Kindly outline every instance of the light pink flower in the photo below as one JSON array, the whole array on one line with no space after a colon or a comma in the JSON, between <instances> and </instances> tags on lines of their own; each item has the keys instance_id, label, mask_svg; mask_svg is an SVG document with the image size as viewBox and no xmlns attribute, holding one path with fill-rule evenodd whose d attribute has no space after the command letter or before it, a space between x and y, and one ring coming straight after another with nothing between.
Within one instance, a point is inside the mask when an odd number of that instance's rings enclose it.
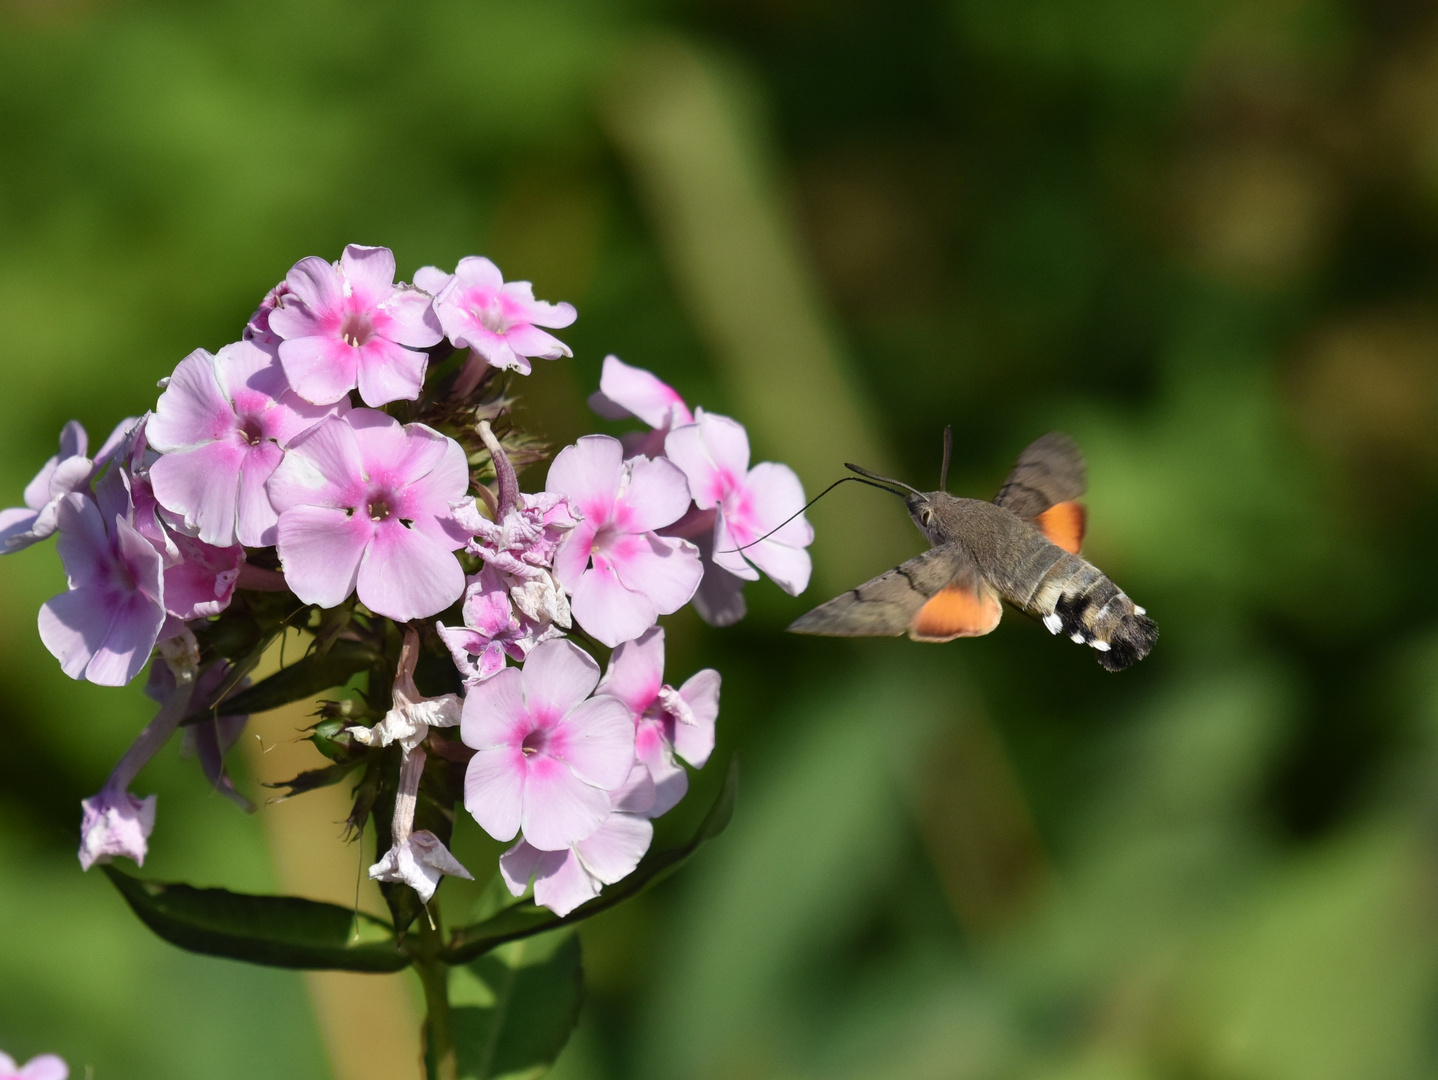
<instances>
[{"instance_id":1,"label":"light pink flower","mask_svg":"<svg viewBox=\"0 0 1438 1080\"><path fill-rule=\"evenodd\" d=\"M634 727L624 704L611 696L588 697L600 678L596 662L566 639L554 639L534 647L522 669L509 668L472 688L465 699L461 730L462 741L477 751L467 768L464 806L495 839L509 840L522 828L526 840L540 850L560 850L593 834L611 813L610 792L623 786L634 763Z\"/></svg>"},{"instance_id":2,"label":"light pink flower","mask_svg":"<svg viewBox=\"0 0 1438 1080\"><path fill-rule=\"evenodd\" d=\"M656 788L656 798L650 816L662 816L687 793L687 774L675 760L675 753L696 767L703 767L713 750L721 679L718 671L706 668L688 679L678 690L663 682L664 654L664 629L656 627L616 648L596 692L616 696L628 706L636 724L636 758L647 767Z\"/></svg>"},{"instance_id":3,"label":"light pink flower","mask_svg":"<svg viewBox=\"0 0 1438 1080\"><path fill-rule=\"evenodd\" d=\"M244 341L222 347L217 356L199 348L179 363L145 428L148 445L163 455L149 467L150 481L160 505L183 519L184 528L208 544L258 547L274 545L277 518L264 485L280 462L290 441L320 420L348 409L345 402L324 406L313 405L292 392L276 354Z\"/></svg>"},{"instance_id":4,"label":"light pink flower","mask_svg":"<svg viewBox=\"0 0 1438 1080\"><path fill-rule=\"evenodd\" d=\"M609 355L604 359L599 390L590 396L589 405L594 412L608 419L623 419L633 415L653 428L649 433L623 436L626 454L642 454L652 457L664 456L664 439L672 428L693 422L693 415L678 392L647 371L624 363L617 356Z\"/></svg>"},{"instance_id":5,"label":"light pink flower","mask_svg":"<svg viewBox=\"0 0 1438 1080\"><path fill-rule=\"evenodd\" d=\"M666 460L640 457L625 461L619 440L599 435L583 437L557 454L548 474L546 489L566 495L583 519L562 542L554 560L558 581L571 596L574 619L598 640L610 647L635 637L654 624L659 615L675 612L693 596L702 575L697 548L686 540L657 536L655 531L678 520L687 510L691 499L682 471Z\"/></svg>"},{"instance_id":6,"label":"light pink flower","mask_svg":"<svg viewBox=\"0 0 1438 1080\"><path fill-rule=\"evenodd\" d=\"M497 266L487 258L473 256L462 259L451 276L428 266L416 274L416 280L435 294L434 309L446 335L457 348L471 348L495 369L511 369L527 376L531 370L530 358L556 359L573 355L567 345L539 327L562 328L571 325L577 316L574 307L566 302L556 304L535 300L531 283L523 281L505 283Z\"/></svg>"},{"instance_id":7,"label":"light pink flower","mask_svg":"<svg viewBox=\"0 0 1438 1080\"><path fill-rule=\"evenodd\" d=\"M67 1064L58 1056L51 1054L40 1055L30 1059L23 1067L17 1065L14 1059L7 1054L0 1052L0 1080L68 1080L69 1072Z\"/></svg>"},{"instance_id":8,"label":"light pink flower","mask_svg":"<svg viewBox=\"0 0 1438 1080\"><path fill-rule=\"evenodd\" d=\"M40 638L70 677L107 685L125 685L142 669L166 620L161 556L123 513L102 514L101 507L84 494L72 493L62 499L57 511L58 550L64 563L69 590L47 601L39 613Z\"/></svg>"},{"instance_id":9,"label":"light pink flower","mask_svg":"<svg viewBox=\"0 0 1438 1080\"><path fill-rule=\"evenodd\" d=\"M396 839L392 846L378 862L369 868L368 877L379 881L408 885L416 891L422 903L428 903L438 886L441 877L446 874L473 881L473 876L451 853L440 839L430 830L411 831L402 839Z\"/></svg>"},{"instance_id":10,"label":"light pink flower","mask_svg":"<svg viewBox=\"0 0 1438 1080\"><path fill-rule=\"evenodd\" d=\"M560 851L539 850L523 839L499 858L501 874L512 895L521 896L532 877L535 902L563 916L599 894L604 884L613 884L632 873L652 843L655 789L646 767L636 764L623 787L611 795L614 810L592 835Z\"/></svg>"},{"instance_id":11,"label":"light pink flower","mask_svg":"<svg viewBox=\"0 0 1438 1080\"><path fill-rule=\"evenodd\" d=\"M807 547L813 540L813 530L802 514L780 527L781 523L803 508L805 501L801 483L790 467L768 461L749 468L749 443L744 427L730 418L696 409L694 423L675 428L666 438L666 456L684 471L696 508L717 510L713 538L715 564L737 577L755 581L758 567L792 596L806 589L812 569ZM777 528L773 536L759 539Z\"/></svg>"},{"instance_id":12,"label":"light pink flower","mask_svg":"<svg viewBox=\"0 0 1438 1080\"><path fill-rule=\"evenodd\" d=\"M281 281L268 292L250 318L242 334L242 340L269 348L277 348L282 338L270 329L269 318L272 311L283 306L290 293L288 281Z\"/></svg>"},{"instance_id":13,"label":"light pink flower","mask_svg":"<svg viewBox=\"0 0 1438 1080\"><path fill-rule=\"evenodd\" d=\"M432 309L431 298L424 290L394 283L395 261L389 248L348 245L339 263L331 264L318 257L308 257L295 264L284 281L290 293L268 313L268 329L282 339L278 347L280 360L294 392L316 405L337 402L356 386L366 405L378 406L397 400L419 397L429 356L421 350L438 343L443 335Z\"/></svg>"},{"instance_id":14,"label":"light pink flower","mask_svg":"<svg viewBox=\"0 0 1438 1080\"><path fill-rule=\"evenodd\" d=\"M468 462L459 444L422 424L403 425L381 412L363 408L325 420L296 439L266 486L278 514L277 547L289 586L302 601L334 608L357 589L360 600L374 612L401 621L433 615L452 604L462 594L466 578L453 552L467 540L453 518L451 506L462 498L469 483Z\"/></svg>"},{"instance_id":15,"label":"light pink flower","mask_svg":"<svg viewBox=\"0 0 1438 1080\"><path fill-rule=\"evenodd\" d=\"M0 510L0 554L18 551L55 533L59 502L68 494L87 487L94 466L86 455L88 439L84 428L76 421L70 421L62 429L58 454L51 457L23 491L24 507Z\"/></svg>"},{"instance_id":16,"label":"light pink flower","mask_svg":"<svg viewBox=\"0 0 1438 1080\"><path fill-rule=\"evenodd\" d=\"M462 608L464 623L458 627L447 627L437 622L437 631L449 649L464 681L471 686L491 677L505 668L506 656L522 664L533 646L563 633L551 623L538 621L514 607L510 585L498 570L486 564L479 573L468 578Z\"/></svg>"},{"instance_id":17,"label":"light pink flower","mask_svg":"<svg viewBox=\"0 0 1438 1080\"><path fill-rule=\"evenodd\" d=\"M392 707L380 722L372 727L354 726L347 729L362 745L384 747L398 741L406 752L415 751L428 737L431 727L452 728L460 723L461 701L456 694L445 694L431 698L421 694L413 680L420 653L419 633L411 626L405 628L400 660L393 683Z\"/></svg>"}]
</instances>

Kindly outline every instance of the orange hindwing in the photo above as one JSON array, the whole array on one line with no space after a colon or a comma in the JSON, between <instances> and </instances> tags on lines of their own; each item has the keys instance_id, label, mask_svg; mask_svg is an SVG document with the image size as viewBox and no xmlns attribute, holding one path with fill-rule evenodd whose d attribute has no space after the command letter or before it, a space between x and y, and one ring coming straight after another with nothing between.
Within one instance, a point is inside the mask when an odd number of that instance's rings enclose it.
<instances>
[{"instance_id":1,"label":"orange hindwing","mask_svg":"<svg viewBox=\"0 0 1438 1080\"><path fill-rule=\"evenodd\" d=\"M970 587L966 585L950 584L929 598L915 615L910 625L909 637L915 641L944 642L959 637L972 637L986 635L996 628L1001 619L1002 607L997 597L984 586Z\"/></svg>"},{"instance_id":2,"label":"orange hindwing","mask_svg":"<svg viewBox=\"0 0 1438 1080\"><path fill-rule=\"evenodd\" d=\"M1051 542L1072 554L1079 554L1085 530L1086 514L1084 506L1076 501L1065 501L1054 504L1034 519L1034 523Z\"/></svg>"}]
</instances>

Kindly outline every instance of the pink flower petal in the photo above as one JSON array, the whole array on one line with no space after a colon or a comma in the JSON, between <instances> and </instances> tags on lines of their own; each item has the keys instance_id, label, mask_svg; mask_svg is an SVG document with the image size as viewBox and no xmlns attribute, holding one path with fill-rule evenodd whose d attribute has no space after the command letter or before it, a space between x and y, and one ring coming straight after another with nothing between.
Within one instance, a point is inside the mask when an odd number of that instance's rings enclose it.
<instances>
[{"instance_id":1,"label":"pink flower petal","mask_svg":"<svg viewBox=\"0 0 1438 1080\"><path fill-rule=\"evenodd\" d=\"M651 816L660 816L681 801L688 788L688 776L684 769L675 761L672 748L665 737L663 722L654 720L641 721L636 731L636 757L643 763L651 777L655 791L654 800L649 811Z\"/></svg>"},{"instance_id":2,"label":"pink flower petal","mask_svg":"<svg viewBox=\"0 0 1438 1080\"><path fill-rule=\"evenodd\" d=\"M612 647L638 636L655 623L659 613L653 601L643 593L631 591L624 586L607 562L598 558L594 567L584 573L573 590L571 608L574 619L599 642Z\"/></svg>"},{"instance_id":3,"label":"pink flower petal","mask_svg":"<svg viewBox=\"0 0 1438 1080\"><path fill-rule=\"evenodd\" d=\"M266 483L284 456L279 446L272 442L254 448L245 458L240 471L236 538L242 545L250 547L265 547L273 545L276 539L275 527L279 517L269 498ZM154 471L152 466L151 475L153 481Z\"/></svg>"},{"instance_id":4,"label":"pink flower petal","mask_svg":"<svg viewBox=\"0 0 1438 1080\"><path fill-rule=\"evenodd\" d=\"M523 695L523 683L520 669L509 668L468 691L464 701L461 722L461 739L466 745L479 751L508 745L523 737L514 733L518 727L528 731L528 714Z\"/></svg>"},{"instance_id":5,"label":"pink flower petal","mask_svg":"<svg viewBox=\"0 0 1438 1080\"><path fill-rule=\"evenodd\" d=\"M504 284L502 275L498 267L490 259L479 256L468 256L459 261L454 276L462 286L487 288L498 291Z\"/></svg>"},{"instance_id":6,"label":"pink flower petal","mask_svg":"<svg viewBox=\"0 0 1438 1080\"><path fill-rule=\"evenodd\" d=\"M785 465L772 462L762 462L750 470L744 484L752 499L753 525L758 535L777 529L771 538L772 542L792 547L804 547L812 543L814 538L813 528L803 515L779 526L803 508L805 500L802 484L792 469Z\"/></svg>"},{"instance_id":7,"label":"pink flower petal","mask_svg":"<svg viewBox=\"0 0 1438 1080\"><path fill-rule=\"evenodd\" d=\"M332 608L343 602L355 589L362 557L374 533L373 523L361 514L348 515L344 510L317 506L295 506L282 513L276 528L277 549L290 587L301 601Z\"/></svg>"},{"instance_id":8,"label":"pink flower petal","mask_svg":"<svg viewBox=\"0 0 1438 1080\"><path fill-rule=\"evenodd\" d=\"M560 543L554 558L554 571L559 582L568 591L573 592L589 564L598 525L583 519Z\"/></svg>"},{"instance_id":9,"label":"pink flower petal","mask_svg":"<svg viewBox=\"0 0 1438 1080\"><path fill-rule=\"evenodd\" d=\"M395 401L417 399L421 391L429 356L424 352L413 350L382 337L376 337L355 351L358 355L356 380L361 399L368 405L376 407Z\"/></svg>"},{"instance_id":10,"label":"pink flower petal","mask_svg":"<svg viewBox=\"0 0 1438 1080\"><path fill-rule=\"evenodd\" d=\"M528 774L524 783L522 826L525 839L541 850L559 850L590 836L610 813L608 793L583 781L559 760L536 754L528 763ZM489 830L498 840L508 838Z\"/></svg>"},{"instance_id":11,"label":"pink flower petal","mask_svg":"<svg viewBox=\"0 0 1438 1080\"><path fill-rule=\"evenodd\" d=\"M535 647L529 654L523 669L523 691L527 709L533 714L555 717L563 716L589 696L600 678L600 669L592 657L566 639L552 639Z\"/></svg>"},{"instance_id":12,"label":"pink flower petal","mask_svg":"<svg viewBox=\"0 0 1438 1080\"><path fill-rule=\"evenodd\" d=\"M632 715L624 704L615 698L600 696L583 702L574 708L563 720L565 737L562 757L578 777L607 790L616 789L624 783L634 762L634 727Z\"/></svg>"},{"instance_id":13,"label":"pink flower petal","mask_svg":"<svg viewBox=\"0 0 1438 1080\"><path fill-rule=\"evenodd\" d=\"M461 566L451 549L439 544L418 530L407 528L393 516L372 529L372 538L360 564L356 583L360 600L373 611L401 622L436 615L458 600L464 591L465 577ZM292 510L281 519L279 529L282 539L289 516L300 511ZM280 555L284 558L283 538Z\"/></svg>"},{"instance_id":14,"label":"pink flower petal","mask_svg":"<svg viewBox=\"0 0 1438 1080\"><path fill-rule=\"evenodd\" d=\"M499 860L501 875L512 896L521 896L527 888L531 879L535 877L547 877L556 873L571 853L568 849L561 851L541 851L521 839L517 844L502 855Z\"/></svg>"},{"instance_id":15,"label":"pink flower petal","mask_svg":"<svg viewBox=\"0 0 1438 1080\"><path fill-rule=\"evenodd\" d=\"M572 352L568 346L556 337L533 325L516 325L505 333L506 344L517 355L534 358L555 359L572 356ZM566 326L574 321L574 309L568 305L561 306L568 309L569 316L567 320L555 316L552 325Z\"/></svg>"},{"instance_id":16,"label":"pink flower petal","mask_svg":"<svg viewBox=\"0 0 1438 1080\"><path fill-rule=\"evenodd\" d=\"M393 288L396 266L392 251L385 247L350 244L346 246L340 260L341 273L352 285L356 285L377 296L383 296Z\"/></svg>"},{"instance_id":17,"label":"pink flower petal","mask_svg":"<svg viewBox=\"0 0 1438 1080\"><path fill-rule=\"evenodd\" d=\"M216 369L216 358L203 349L196 349L178 364L146 425L146 437L151 446L162 452L169 452L222 438L234 429L234 414L230 402L222 392Z\"/></svg>"},{"instance_id":18,"label":"pink flower petal","mask_svg":"<svg viewBox=\"0 0 1438 1080\"><path fill-rule=\"evenodd\" d=\"M611 695L621 699L635 716L642 714L654 701L663 682L664 652L665 637L663 628L655 626L634 639L621 643L612 654L605 674L598 687L598 693Z\"/></svg>"},{"instance_id":19,"label":"pink flower petal","mask_svg":"<svg viewBox=\"0 0 1438 1080\"><path fill-rule=\"evenodd\" d=\"M423 287L417 288L398 286L382 304L381 309L388 318L384 336L398 344L414 348L427 348L438 343L444 335L437 316L434 311L432 297Z\"/></svg>"},{"instance_id":20,"label":"pink flower petal","mask_svg":"<svg viewBox=\"0 0 1438 1080\"><path fill-rule=\"evenodd\" d=\"M549 909L562 917L599 894L602 884L586 871L573 850L566 848L561 852L553 853L563 857L556 867L546 875L536 878L534 898L536 903Z\"/></svg>"},{"instance_id":21,"label":"pink flower petal","mask_svg":"<svg viewBox=\"0 0 1438 1080\"><path fill-rule=\"evenodd\" d=\"M674 725L674 748L683 759L697 768L703 767L712 753L715 742L715 723L718 715L721 674L713 669L703 669L687 680L680 689L680 695L690 707L695 724L678 723Z\"/></svg>"},{"instance_id":22,"label":"pink flower petal","mask_svg":"<svg viewBox=\"0 0 1438 1080\"><path fill-rule=\"evenodd\" d=\"M576 846L587 870L603 884L613 884L632 873L650 846L653 836L653 826L647 818L625 813L615 813L591 836Z\"/></svg>"},{"instance_id":23,"label":"pink flower petal","mask_svg":"<svg viewBox=\"0 0 1438 1080\"><path fill-rule=\"evenodd\" d=\"M234 543L240 475L247 456L243 446L233 439L206 443L193 448L163 454L151 467L150 478L156 499L166 508L183 514L186 527L195 530L204 542L223 546Z\"/></svg>"},{"instance_id":24,"label":"pink flower petal","mask_svg":"<svg viewBox=\"0 0 1438 1080\"><path fill-rule=\"evenodd\" d=\"M522 751L506 747L478 750L466 770L464 805L480 826L497 840L508 841L519 831L525 792L525 769ZM501 675L481 686L491 686Z\"/></svg>"},{"instance_id":25,"label":"pink flower petal","mask_svg":"<svg viewBox=\"0 0 1438 1080\"><path fill-rule=\"evenodd\" d=\"M287 339L303 337L316 333L318 314L340 307L343 302L343 283L338 270L330 263L316 256L303 258L293 266L286 276L285 283L297 302L288 302L273 309L269 316L269 326L272 331Z\"/></svg>"},{"instance_id":26,"label":"pink flower petal","mask_svg":"<svg viewBox=\"0 0 1438 1080\"><path fill-rule=\"evenodd\" d=\"M52 1054L45 1054L30 1059L19 1073L19 1080L67 1080L69 1073L68 1067L62 1059ZM150 799L153 808L153 795Z\"/></svg>"},{"instance_id":27,"label":"pink flower petal","mask_svg":"<svg viewBox=\"0 0 1438 1080\"><path fill-rule=\"evenodd\" d=\"M600 382L600 396L619 408L618 414L600 412L612 420L631 414L656 429L692 422L692 415L678 392L647 371L624 363L616 355L605 356Z\"/></svg>"},{"instance_id":28,"label":"pink flower petal","mask_svg":"<svg viewBox=\"0 0 1438 1080\"><path fill-rule=\"evenodd\" d=\"M691 599L698 587L703 573L696 547L688 541L648 534L643 539L648 543L642 548L626 551L623 560L614 560L614 570L623 586L633 591L642 591L654 605L658 614L671 614Z\"/></svg>"},{"instance_id":29,"label":"pink flower petal","mask_svg":"<svg viewBox=\"0 0 1438 1080\"><path fill-rule=\"evenodd\" d=\"M357 507L362 493L359 480L363 475L363 468L352 419L348 417L326 419L295 440L286 456L267 483L269 497L276 510L282 514L291 507L303 505L323 505L336 508Z\"/></svg>"},{"instance_id":30,"label":"pink flower petal","mask_svg":"<svg viewBox=\"0 0 1438 1080\"><path fill-rule=\"evenodd\" d=\"M360 351L333 337L315 335L285 339L279 346L279 356L292 389L304 399L319 406L339 402L357 383ZM272 325L279 311L271 316Z\"/></svg>"},{"instance_id":31,"label":"pink flower petal","mask_svg":"<svg viewBox=\"0 0 1438 1080\"><path fill-rule=\"evenodd\" d=\"M576 443L561 450L551 465L546 480L546 491L564 494L595 529L607 521L611 515L623 468L623 448L619 441L607 435L582 436Z\"/></svg>"},{"instance_id":32,"label":"pink flower petal","mask_svg":"<svg viewBox=\"0 0 1438 1080\"><path fill-rule=\"evenodd\" d=\"M413 279L415 285L429 293L434 297L438 296L453 279L453 275L433 266L426 266L418 269L415 273Z\"/></svg>"},{"instance_id":33,"label":"pink flower petal","mask_svg":"<svg viewBox=\"0 0 1438 1080\"><path fill-rule=\"evenodd\" d=\"M629 462L631 473L630 483L621 497L626 513L623 520L626 531L641 532L660 529L677 521L688 511L691 499L689 484L683 472L673 463L663 458L655 459L640 457Z\"/></svg>"}]
</instances>

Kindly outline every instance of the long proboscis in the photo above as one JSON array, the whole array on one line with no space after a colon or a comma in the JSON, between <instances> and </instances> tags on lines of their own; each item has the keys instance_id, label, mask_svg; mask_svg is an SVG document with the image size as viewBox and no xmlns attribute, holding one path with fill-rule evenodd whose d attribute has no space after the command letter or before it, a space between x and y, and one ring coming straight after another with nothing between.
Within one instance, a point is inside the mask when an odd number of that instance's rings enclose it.
<instances>
[{"instance_id":1,"label":"long proboscis","mask_svg":"<svg viewBox=\"0 0 1438 1080\"><path fill-rule=\"evenodd\" d=\"M843 483L848 482L858 482L904 497L904 492L860 476L850 476L841 478L828 486L799 510L766 534L747 544L731 549L724 549L718 553L734 553L755 545L774 535L791 522L803 514L827 494Z\"/></svg>"}]
</instances>

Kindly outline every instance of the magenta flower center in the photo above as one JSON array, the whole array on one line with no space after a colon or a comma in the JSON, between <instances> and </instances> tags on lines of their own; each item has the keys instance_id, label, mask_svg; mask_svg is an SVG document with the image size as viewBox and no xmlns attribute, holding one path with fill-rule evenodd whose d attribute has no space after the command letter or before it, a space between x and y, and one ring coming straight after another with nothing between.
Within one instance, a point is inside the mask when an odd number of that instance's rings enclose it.
<instances>
[{"instance_id":1,"label":"magenta flower center","mask_svg":"<svg viewBox=\"0 0 1438 1080\"><path fill-rule=\"evenodd\" d=\"M264 432L259 420L253 417L248 417L243 420L240 430L241 435L250 446L257 446L264 439Z\"/></svg>"},{"instance_id":2,"label":"magenta flower center","mask_svg":"<svg viewBox=\"0 0 1438 1080\"><path fill-rule=\"evenodd\" d=\"M378 522L388 519L394 510L387 495L383 493L379 493L370 497L367 502L367 512L371 520Z\"/></svg>"},{"instance_id":3,"label":"magenta flower center","mask_svg":"<svg viewBox=\"0 0 1438 1080\"><path fill-rule=\"evenodd\" d=\"M374 329L372 321L367 312L351 312L346 315L341 328L341 336L344 343L352 347L360 347L368 343L374 335Z\"/></svg>"},{"instance_id":4,"label":"magenta flower center","mask_svg":"<svg viewBox=\"0 0 1438 1080\"><path fill-rule=\"evenodd\" d=\"M504 334L512 325L505 312L499 297L493 295L481 296L475 298L469 307L470 314L487 330L496 334Z\"/></svg>"}]
</instances>

